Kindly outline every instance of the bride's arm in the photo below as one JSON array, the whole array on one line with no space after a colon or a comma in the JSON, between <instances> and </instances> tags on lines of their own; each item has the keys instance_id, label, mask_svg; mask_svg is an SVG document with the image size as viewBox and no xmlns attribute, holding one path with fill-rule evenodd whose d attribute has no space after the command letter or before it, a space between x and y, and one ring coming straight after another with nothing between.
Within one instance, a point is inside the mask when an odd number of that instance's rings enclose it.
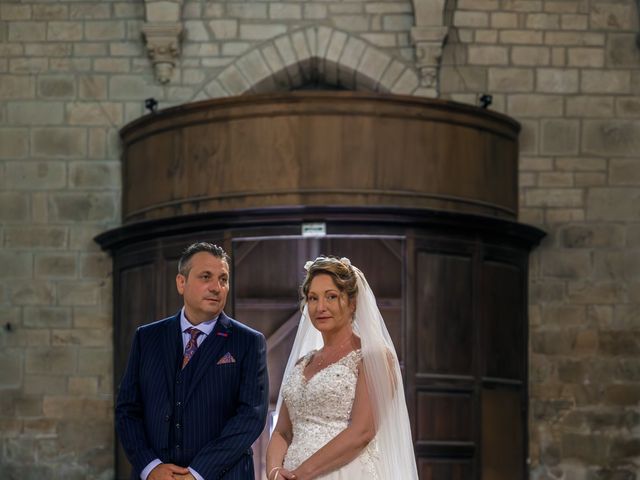
<instances>
[{"instance_id":1,"label":"bride's arm","mask_svg":"<svg viewBox=\"0 0 640 480\"><path fill-rule=\"evenodd\" d=\"M267 448L266 457L266 472L269 480L273 480L276 475L271 472L277 467L282 467L285 455L292 440L292 427L286 403L282 402L278 419Z\"/></svg>"},{"instance_id":2,"label":"bride's arm","mask_svg":"<svg viewBox=\"0 0 640 480\"><path fill-rule=\"evenodd\" d=\"M360 366L359 371L350 425L305 461L293 472L299 480L306 480L313 479L320 475L330 472L348 463L359 455L375 436L374 418L366 384L364 372Z\"/></svg>"}]
</instances>

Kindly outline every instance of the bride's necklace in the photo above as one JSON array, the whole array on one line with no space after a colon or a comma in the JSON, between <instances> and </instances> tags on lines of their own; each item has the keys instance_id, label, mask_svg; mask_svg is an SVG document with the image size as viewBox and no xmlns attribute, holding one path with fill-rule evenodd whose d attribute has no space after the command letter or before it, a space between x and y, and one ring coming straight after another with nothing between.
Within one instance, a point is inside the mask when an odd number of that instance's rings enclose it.
<instances>
[{"instance_id":1,"label":"bride's necklace","mask_svg":"<svg viewBox=\"0 0 640 480\"><path fill-rule=\"evenodd\" d=\"M347 340L336 346L329 347L325 346L314 356L314 363L316 367L321 368L332 362L328 359L335 360L336 354L337 353L341 352L342 348L352 341L351 335Z\"/></svg>"}]
</instances>

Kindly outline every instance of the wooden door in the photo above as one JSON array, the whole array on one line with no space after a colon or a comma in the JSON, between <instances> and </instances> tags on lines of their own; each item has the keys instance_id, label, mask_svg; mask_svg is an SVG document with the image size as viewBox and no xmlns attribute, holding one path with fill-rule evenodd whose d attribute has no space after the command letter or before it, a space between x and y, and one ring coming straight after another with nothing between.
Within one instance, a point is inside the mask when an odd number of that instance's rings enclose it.
<instances>
[{"instance_id":1,"label":"wooden door","mask_svg":"<svg viewBox=\"0 0 640 480\"><path fill-rule=\"evenodd\" d=\"M254 447L254 463L256 470L256 478L264 478L266 448L284 370L295 336L300 317L300 309L298 289L304 278L304 263L321 255L331 255L348 258L364 272L377 298L379 307L392 337L402 365L404 357L403 272L404 244L401 237L328 236L315 238L293 237L247 238L235 238L232 243L232 291L231 299L234 318L262 332L267 339L269 382L269 415L266 428Z\"/></svg>"}]
</instances>

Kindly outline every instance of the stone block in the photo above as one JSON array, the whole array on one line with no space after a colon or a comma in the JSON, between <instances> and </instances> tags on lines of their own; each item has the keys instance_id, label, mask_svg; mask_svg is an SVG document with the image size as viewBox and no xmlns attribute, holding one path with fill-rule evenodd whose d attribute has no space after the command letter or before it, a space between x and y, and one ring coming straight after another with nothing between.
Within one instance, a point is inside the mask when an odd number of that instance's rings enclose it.
<instances>
[{"instance_id":1,"label":"stone block","mask_svg":"<svg viewBox=\"0 0 640 480\"><path fill-rule=\"evenodd\" d=\"M583 121L582 149L585 153L605 156L630 157L636 158L639 150L640 152L640 120L636 121L610 119L612 120L587 120Z\"/></svg>"},{"instance_id":2,"label":"stone block","mask_svg":"<svg viewBox=\"0 0 640 480\"><path fill-rule=\"evenodd\" d=\"M334 27L340 30L350 32L364 32L370 30L369 21L369 17L358 14L360 15L342 15L331 17L332 23ZM388 31L397 31L397 25L392 20L388 20Z\"/></svg>"},{"instance_id":3,"label":"stone block","mask_svg":"<svg viewBox=\"0 0 640 480\"><path fill-rule=\"evenodd\" d=\"M514 46L511 51L511 60L514 65L521 66L545 66L550 64L550 51L548 47L522 46Z\"/></svg>"},{"instance_id":4,"label":"stone block","mask_svg":"<svg viewBox=\"0 0 640 480\"><path fill-rule=\"evenodd\" d=\"M414 71L410 69L406 69L392 86L391 91L392 93L409 95L413 94L415 89L419 86L419 80L417 75Z\"/></svg>"},{"instance_id":5,"label":"stone block","mask_svg":"<svg viewBox=\"0 0 640 480\"><path fill-rule=\"evenodd\" d=\"M594 252L594 266L595 264L594 278L601 280L636 281L640 279L640 249L629 250L612 252L608 251L598 251Z\"/></svg>"},{"instance_id":6,"label":"stone block","mask_svg":"<svg viewBox=\"0 0 640 480\"><path fill-rule=\"evenodd\" d=\"M84 23L85 35L85 39L91 41L107 41L111 40L116 41L120 41L125 38L126 28L126 23L122 21L88 21Z\"/></svg>"},{"instance_id":7,"label":"stone block","mask_svg":"<svg viewBox=\"0 0 640 480\"><path fill-rule=\"evenodd\" d=\"M0 353L0 364L2 367L0 370L0 388L4 389L11 388L19 388L22 383L22 375L23 353L20 349L10 348L4 348Z\"/></svg>"},{"instance_id":8,"label":"stone block","mask_svg":"<svg viewBox=\"0 0 640 480\"><path fill-rule=\"evenodd\" d=\"M497 41L498 34L497 30L477 30L475 35L475 39L476 43L494 44L498 42Z\"/></svg>"},{"instance_id":9,"label":"stone block","mask_svg":"<svg viewBox=\"0 0 640 480\"><path fill-rule=\"evenodd\" d=\"M508 64L508 50L506 47L492 46L478 46L470 45L468 52L468 61L470 65L504 65Z\"/></svg>"},{"instance_id":10,"label":"stone block","mask_svg":"<svg viewBox=\"0 0 640 480\"><path fill-rule=\"evenodd\" d=\"M100 125L118 127L123 123L123 108L121 103L109 102L90 103L86 102L74 102L66 104L66 120L69 125L81 125L90 126Z\"/></svg>"},{"instance_id":11,"label":"stone block","mask_svg":"<svg viewBox=\"0 0 640 480\"><path fill-rule=\"evenodd\" d=\"M9 72L16 74L34 74L46 72L48 69L48 63L47 59L43 58L19 58L17 59L11 59L9 65Z\"/></svg>"},{"instance_id":12,"label":"stone block","mask_svg":"<svg viewBox=\"0 0 640 480\"><path fill-rule=\"evenodd\" d=\"M277 20L294 20L302 18L302 6L297 4L289 3L270 3L268 10L268 15L270 19Z\"/></svg>"},{"instance_id":13,"label":"stone block","mask_svg":"<svg viewBox=\"0 0 640 480\"><path fill-rule=\"evenodd\" d=\"M69 164L69 184L71 187L86 188L95 188L102 189L107 188L116 189L120 187L121 179L120 162L74 162Z\"/></svg>"},{"instance_id":14,"label":"stone block","mask_svg":"<svg viewBox=\"0 0 640 480\"><path fill-rule=\"evenodd\" d=\"M66 43L57 42L53 43L34 43L25 45L25 55L32 57L68 57L72 55L73 47L72 43Z\"/></svg>"},{"instance_id":15,"label":"stone block","mask_svg":"<svg viewBox=\"0 0 640 480\"><path fill-rule=\"evenodd\" d=\"M576 333L566 328L561 330L544 331L540 332L534 332L531 336L531 349L532 353L547 355L565 355L573 350L575 342Z\"/></svg>"},{"instance_id":16,"label":"stone block","mask_svg":"<svg viewBox=\"0 0 640 480\"><path fill-rule=\"evenodd\" d=\"M566 99L567 105L567 115L574 117L608 117L614 115L614 101L613 97L606 96L586 96L571 97Z\"/></svg>"},{"instance_id":17,"label":"stone block","mask_svg":"<svg viewBox=\"0 0 640 480\"><path fill-rule=\"evenodd\" d=\"M611 159L609 163L609 183L612 185L640 185L640 160L636 158L637 159Z\"/></svg>"},{"instance_id":18,"label":"stone block","mask_svg":"<svg viewBox=\"0 0 640 480\"><path fill-rule=\"evenodd\" d=\"M557 46L604 46L606 42L606 38L604 34L599 33L577 32L555 32L551 31L549 32L545 32L545 44Z\"/></svg>"},{"instance_id":19,"label":"stone block","mask_svg":"<svg viewBox=\"0 0 640 480\"><path fill-rule=\"evenodd\" d=\"M94 60L93 64L94 66L94 71L100 73L117 73L126 74L132 70L131 65L129 59L123 58L99 58Z\"/></svg>"},{"instance_id":20,"label":"stone block","mask_svg":"<svg viewBox=\"0 0 640 480\"><path fill-rule=\"evenodd\" d=\"M96 377L79 377L70 377L68 380L68 388L69 394L79 396L96 396L98 392L98 383Z\"/></svg>"},{"instance_id":21,"label":"stone block","mask_svg":"<svg viewBox=\"0 0 640 480\"><path fill-rule=\"evenodd\" d=\"M78 353L78 375L108 375L112 373L113 353L112 349L100 348L79 348Z\"/></svg>"},{"instance_id":22,"label":"stone block","mask_svg":"<svg viewBox=\"0 0 640 480\"><path fill-rule=\"evenodd\" d=\"M240 24L240 38L247 40L267 40L286 33L287 28L285 25L277 24Z\"/></svg>"},{"instance_id":23,"label":"stone block","mask_svg":"<svg viewBox=\"0 0 640 480\"><path fill-rule=\"evenodd\" d=\"M42 22L30 21L26 22L22 21L9 22L8 39L11 42L38 42L46 40L46 22Z\"/></svg>"},{"instance_id":24,"label":"stone block","mask_svg":"<svg viewBox=\"0 0 640 480\"><path fill-rule=\"evenodd\" d=\"M601 330L599 333L600 338L599 347L600 352L607 355L624 356L633 356L637 357L640 352L640 332L636 331L621 331Z\"/></svg>"},{"instance_id":25,"label":"stone block","mask_svg":"<svg viewBox=\"0 0 640 480\"><path fill-rule=\"evenodd\" d=\"M10 251L5 249L0 251L0 265L2 265L2 269L0 269L0 279L27 278L32 278L33 264L32 254L29 252L22 252Z\"/></svg>"},{"instance_id":26,"label":"stone block","mask_svg":"<svg viewBox=\"0 0 640 480\"><path fill-rule=\"evenodd\" d=\"M28 194L16 192L0 192L0 220L9 221L23 221L29 217L29 213ZM5 230L5 247L10 247L9 239L10 233L10 229L8 226Z\"/></svg>"},{"instance_id":27,"label":"stone block","mask_svg":"<svg viewBox=\"0 0 640 480\"><path fill-rule=\"evenodd\" d=\"M487 88L487 77L486 68L482 67L468 67L462 66L454 68L443 68L441 71L441 83L442 87L450 91L462 91L468 88L475 91L485 91Z\"/></svg>"},{"instance_id":28,"label":"stone block","mask_svg":"<svg viewBox=\"0 0 640 480\"><path fill-rule=\"evenodd\" d=\"M113 341L112 336L112 331L109 329L93 329L83 328L81 329L54 329L51 333L51 342L52 346L72 346L95 347L102 347L106 348L111 346Z\"/></svg>"},{"instance_id":29,"label":"stone block","mask_svg":"<svg viewBox=\"0 0 640 480\"><path fill-rule=\"evenodd\" d=\"M260 89L266 91L275 91L275 85L272 78L271 71L268 66L265 59L261 55L260 50L253 50L248 54L239 59L236 63L236 67L241 71L244 77L250 85L254 87L260 84Z\"/></svg>"},{"instance_id":30,"label":"stone block","mask_svg":"<svg viewBox=\"0 0 640 480\"><path fill-rule=\"evenodd\" d=\"M64 188L66 184L66 170L64 162L27 162L23 161L21 162L8 162L6 166L6 174L11 184L12 189L27 189L31 190L40 189L57 189Z\"/></svg>"},{"instance_id":31,"label":"stone block","mask_svg":"<svg viewBox=\"0 0 640 480\"><path fill-rule=\"evenodd\" d=\"M531 69L515 68L489 68L488 73L488 87L491 92L529 92L533 90L534 82L533 72Z\"/></svg>"},{"instance_id":32,"label":"stone block","mask_svg":"<svg viewBox=\"0 0 640 480\"><path fill-rule=\"evenodd\" d=\"M545 253L542 257L542 271L545 276L573 279L585 278L588 277L592 269L591 255L589 251L571 250L552 250Z\"/></svg>"},{"instance_id":33,"label":"stone block","mask_svg":"<svg viewBox=\"0 0 640 480\"><path fill-rule=\"evenodd\" d=\"M29 147L28 130L19 128L0 128L0 159L22 158L27 156ZM0 204L0 212L5 210Z\"/></svg>"},{"instance_id":34,"label":"stone block","mask_svg":"<svg viewBox=\"0 0 640 480\"><path fill-rule=\"evenodd\" d=\"M587 324L586 317L586 309L584 305L570 305L563 304L559 305L545 305L542 310L542 324L555 327L580 326L584 328Z\"/></svg>"},{"instance_id":35,"label":"stone block","mask_svg":"<svg viewBox=\"0 0 640 480\"><path fill-rule=\"evenodd\" d=\"M579 14L565 14L560 16L560 28L564 30L588 30L589 26L589 19L587 15Z\"/></svg>"},{"instance_id":36,"label":"stone block","mask_svg":"<svg viewBox=\"0 0 640 480\"><path fill-rule=\"evenodd\" d=\"M69 99L75 97L75 80L73 76L65 75L44 75L38 77L37 86L38 96L45 99Z\"/></svg>"},{"instance_id":37,"label":"stone block","mask_svg":"<svg viewBox=\"0 0 640 480\"><path fill-rule=\"evenodd\" d=\"M602 282L584 281L568 282L567 298L571 302L577 304L597 304L612 305L626 301L625 287L618 282L612 282L606 281Z\"/></svg>"},{"instance_id":38,"label":"stone block","mask_svg":"<svg viewBox=\"0 0 640 480\"><path fill-rule=\"evenodd\" d=\"M86 130L81 128L52 127L50 128L36 128L31 131L32 153L42 157L80 157L86 155Z\"/></svg>"},{"instance_id":39,"label":"stone block","mask_svg":"<svg viewBox=\"0 0 640 480\"><path fill-rule=\"evenodd\" d=\"M500 31L499 38L500 43L508 45L527 45L531 46L543 44L543 31L520 30L516 29L517 30L504 30Z\"/></svg>"},{"instance_id":40,"label":"stone block","mask_svg":"<svg viewBox=\"0 0 640 480\"><path fill-rule=\"evenodd\" d=\"M107 305L105 308L87 307L78 306L73 308L73 326L77 328L103 328L105 329L112 328L113 324L111 305Z\"/></svg>"},{"instance_id":41,"label":"stone block","mask_svg":"<svg viewBox=\"0 0 640 480\"><path fill-rule=\"evenodd\" d=\"M203 21L199 20L189 20L184 22L185 34L186 41L193 42L206 42L210 40L209 34L207 30Z\"/></svg>"},{"instance_id":42,"label":"stone block","mask_svg":"<svg viewBox=\"0 0 640 480\"><path fill-rule=\"evenodd\" d=\"M226 91L233 95L239 95L251 89L251 87L240 71L235 65L232 65L226 69L219 75L218 80Z\"/></svg>"},{"instance_id":43,"label":"stone block","mask_svg":"<svg viewBox=\"0 0 640 480\"><path fill-rule=\"evenodd\" d=\"M63 306L88 306L98 304L100 288L98 284L91 281L85 280L81 282L60 282L57 286L57 304Z\"/></svg>"},{"instance_id":44,"label":"stone block","mask_svg":"<svg viewBox=\"0 0 640 480\"><path fill-rule=\"evenodd\" d=\"M363 55L356 74L356 85L369 85L374 89L376 88L381 75L382 75L392 60L390 56L376 49L367 47Z\"/></svg>"},{"instance_id":45,"label":"stone block","mask_svg":"<svg viewBox=\"0 0 640 480\"><path fill-rule=\"evenodd\" d=\"M590 224L588 225L574 225L566 227L562 231L561 237L563 245L569 248L611 248L622 247L625 242L625 230L623 226L614 224Z\"/></svg>"},{"instance_id":46,"label":"stone block","mask_svg":"<svg viewBox=\"0 0 640 480\"><path fill-rule=\"evenodd\" d=\"M44 397L42 404L44 415L50 418L77 418L99 420L108 419L112 417L113 402L111 400L86 397L48 395Z\"/></svg>"},{"instance_id":47,"label":"stone block","mask_svg":"<svg viewBox=\"0 0 640 480\"><path fill-rule=\"evenodd\" d=\"M582 72L580 89L584 93L622 94L631 93L631 75L629 71L623 70L609 70L605 71L593 70L586 70Z\"/></svg>"},{"instance_id":48,"label":"stone block","mask_svg":"<svg viewBox=\"0 0 640 480\"><path fill-rule=\"evenodd\" d=\"M507 110L510 115L520 118L543 117L557 117L562 115L563 109L563 99L557 95L519 95L510 95L507 102Z\"/></svg>"},{"instance_id":49,"label":"stone block","mask_svg":"<svg viewBox=\"0 0 640 480\"><path fill-rule=\"evenodd\" d=\"M94 20L107 19L111 17L111 4L107 3L71 3L69 16L73 19L84 20Z\"/></svg>"},{"instance_id":50,"label":"stone block","mask_svg":"<svg viewBox=\"0 0 640 480\"><path fill-rule=\"evenodd\" d=\"M575 187L582 187L603 186L607 184L607 177L605 173L577 173L574 175Z\"/></svg>"},{"instance_id":51,"label":"stone block","mask_svg":"<svg viewBox=\"0 0 640 480\"><path fill-rule=\"evenodd\" d=\"M527 29L534 30L556 30L560 28L560 16L556 14L552 13L532 13L525 16L525 25Z\"/></svg>"},{"instance_id":52,"label":"stone block","mask_svg":"<svg viewBox=\"0 0 640 480\"><path fill-rule=\"evenodd\" d=\"M339 61L338 76L339 85L351 89L355 88L355 73L360 62L366 46L365 42L355 37L350 37L347 41Z\"/></svg>"},{"instance_id":53,"label":"stone block","mask_svg":"<svg viewBox=\"0 0 640 480\"><path fill-rule=\"evenodd\" d=\"M267 19L268 17L267 11L268 5L265 3L226 3L226 9L227 17L245 19Z\"/></svg>"},{"instance_id":54,"label":"stone block","mask_svg":"<svg viewBox=\"0 0 640 480\"><path fill-rule=\"evenodd\" d=\"M24 434L32 436L53 436L56 432L56 428L58 423L55 419L41 418L27 418L23 420L24 430Z\"/></svg>"},{"instance_id":55,"label":"stone block","mask_svg":"<svg viewBox=\"0 0 640 480\"><path fill-rule=\"evenodd\" d=\"M0 17L3 21L7 21L28 20L32 18L32 6L28 5L12 4L9 3L5 4L0 4Z\"/></svg>"},{"instance_id":56,"label":"stone block","mask_svg":"<svg viewBox=\"0 0 640 480\"><path fill-rule=\"evenodd\" d=\"M44 281L24 280L15 280L10 286L10 300L15 305L40 305L44 306L53 304L55 288L52 284Z\"/></svg>"},{"instance_id":57,"label":"stone block","mask_svg":"<svg viewBox=\"0 0 640 480\"><path fill-rule=\"evenodd\" d=\"M29 374L70 374L75 372L76 368L76 353L74 349L63 347L33 347L26 350L25 367L25 372Z\"/></svg>"},{"instance_id":58,"label":"stone block","mask_svg":"<svg viewBox=\"0 0 640 480\"><path fill-rule=\"evenodd\" d=\"M543 172L538 175L538 181L537 185L540 187L570 187L574 186L574 177L572 173L560 172Z\"/></svg>"},{"instance_id":59,"label":"stone block","mask_svg":"<svg viewBox=\"0 0 640 480\"><path fill-rule=\"evenodd\" d=\"M66 307L52 307L48 306L40 307L32 307L28 306L24 308L23 321L25 327L36 328L42 327L48 329L70 327L72 322L72 311Z\"/></svg>"},{"instance_id":60,"label":"stone block","mask_svg":"<svg viewBox=\"0 0 640 480\"><path fill-rule=\"evenodd\" d=\"M60 102L26 102L12 102L8 104L7 112L9 121L15 125L49 125L62 123L63 119L63 104Z\"/></svg>"},{"instance_id":61,"label":"stone block","mask_svg":"<svg viewBox=\"0 0 640 480\"><path fill-rule=\"evenodd\" d=\"M364 6L360 3L335 3L328 5L329 15L330 17L354 14L358 14L362 16L364 11ZM382 28L381 16L377 16L378 24L378 29Z\"/></svg>"},{"instance_id":62,"label":"stone block","mask_svg":"<svg viewBox=\"0 0 640 480\"><path fill-rule=\"evenodd\" d=\"M96 193L85 194L75 193L61 193L50 195L49 200L50 216L53 221L70 222L82 221L89 222L107 222L115 220L117 209L117 201L114 195L110 194Z\"/></svg>"},{"instance_id":63,"label":"stone block","mask_svg":"<svg viewBox=\"0 0 640 480\"><path fill-rule=\"evenodd\" d=\"M453 26L458 27L485 28L490 25L489 18L490 20L490 14L485 12L456 10L453 17Z\"/></svg>"},{"instance_id":64,"label":"stone block","mask_svg":"<svg viewBox=\"0 0 640 480\"><path fill-rule=\"evenodd\" d=\"M79 41L83 39L83 23L72 21L53 21L47 23L47 41Z\"/></svg>"},{"instance_id":65,"label":"stone block","mask_svg":"<svg viewBox=\"0 0 640 480\"><path fill-rule=\"evenodd\" d=\"M67 230L63 227L20 226L5 227L5 247L12 248L64 248L67 244ZM14 194L10 193L6 194L0 193L0 218L14 218L3 212L3 206L19 219L23 219L27 216L26 199L22 194L18 197ZM24 208L22 201L16 203L15 198L24 199Z\"/></svg>"},{"instance_id":66,"label":"stone block","mask_svg":"<svg viewBox=\"0 0 640 480\"><path fill-rule=\"evenodd\" d=\"M582 189L569 188L555 189L546 188L542 189L529 189L525 194L525 205L528 207L581 207L584 202Z\"/></svg>"},{"instance_id":67,"label":"stone block","mask_svg":"<svg viewBox=\"0 0 640 480\"><path fill-rule=\"evenodd\" d=\"M26 77L22 75L8 75L4 74L0 76L0 100L17 100L32 99L35 92L33 77Z\"/></svg>"},{"instance_id":68,"label":"stone block","mask_svg":"<svg viewBox=\"0 0 640 480\"><path fill-rule=\"evenodd\" d=\"M536 72L536 83L538 91L548 93L576 93L578 90L578 70L572 69L538 69Z\"/></svg>"},{"instance_id":69,"label":"stone block","mask_svg":"<svg viewBox=\"0 0 640 480\"><path fill-rule=\"evenodd\" d=\"M29 395L58 394L64 394L67 390L67 377L64 375L56 375L55 372L44 374L30 374L25 376L24 385L24 392Z\"/></svg>"},{"instance_id":70,"label":"stone block","mask_svg":"<svg viewBox=\"0 0 640 480\"><path fill-rule=\"evenodd\" d=\"M69 254L37 254L35 258L35 275L41 278L60 277L75 277L77 270L77 264L75 255Z\"/></svg>"},{"instance_id":71,"label":"stone block","mask_svg":"<svg viewBox=\"0 0 640 480\"><path fill-rule=\"evenodd\" d=\"M214 20L211 20L208 24L210 31L212 32L213 38L218 39L224 39L237 38L238 34L238 21L233 19L218 19Z\"/></svg>"},{"instance_id":72,"label":"stone block","mask_svg":"<svg viewBox=\"0 0 640 480\"><path fill-rule=\"evenodd\" d=\"M298 86L302 84L303 80L303 73L298 62L296 51L293 46L290 36L282 36L275 41L275 46L286 68L286 70L291 86Z\"/></svg>"},{"instance_id":73,"label":"stone block","mask_svg":"<svg viewBox=\"0 0 640 480\"><path fill-rule=\"evenodd\" d=\"M634 68L640 61L640 53L636 43L636 34L632 33L623 33L619 34L612 34L608 36L609 40L606 46L606 53L607 65L613 68Z\"/></svg>"},{"instance_id":74,"label":"stone block","mask_svg":"<svg viewBox=\"0 0 640 480\"><path fill-rule=\"evenodd\" d=\"M630 97L632 98L616 98L616 111L618 116L625 117L640 117L640 98Z\"/></svg>"},{"instance_id":75,"label":"stone block","mask_svg":"<svg viewBox=\"0 0 640 480\"><path fill-rule=\"evenodd\" d=\"M307 3L303 5L303 18L311 20L319 20L327 18L327 6L320 4L311 4Z\"/></svg>"},{"instance_id":76,"label":"stone block","mask_svg":"<svg viewBox=\"0 0 640 480\"><path fill-rule=\"evenodd\" d=\"M590 27L594 30L613 30L611 31L629 30L633 28L633 20L634 16L637 12L631 4L617 4L613 2L598 2L590 11Z\"/></svg>"},{"instance_id":77,"label":"stone block","mask_svg":"<svg viewBox=\"0 0 640 480\"><path fill-rule=\"evenodd\" d=\"M567 48L568 60L568 67L587 68L603 68L605 64L604 50L600 48Z\"/></svg>"},{"instance_id":78,"label":"stone block","mask_svg":"<svg viewBox=\"0 0 640 480\"><path fill-rule=\"evenodd\" d=\"M546 155L576 155L579 150L579 141L580 125L578 120L567 120L555 119L553 120L543 120L541 123L541 152Z\"/></svg>"}]
</instances>

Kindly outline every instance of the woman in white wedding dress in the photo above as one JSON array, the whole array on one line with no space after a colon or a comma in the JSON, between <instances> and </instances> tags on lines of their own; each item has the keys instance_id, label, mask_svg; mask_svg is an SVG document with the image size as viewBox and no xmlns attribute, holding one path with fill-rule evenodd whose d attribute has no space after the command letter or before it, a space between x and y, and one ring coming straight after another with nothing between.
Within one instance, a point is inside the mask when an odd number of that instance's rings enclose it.
<instances>
[{"instance_id":1,"label":"woman in white wedding dress","mask_svg":"<svg viewBox=\"0 0 640 480\"><path fill-rule=\"evenodd\" d=\"M286 370L277 409L278 419L267 450L267 480L313 480L381 480L394 479L411 480L418 479L399 365L393 344L364 275L345 258L320 257L305 265L307 275L301 287L303 313Z\"/></svg>"}]
</instances>

